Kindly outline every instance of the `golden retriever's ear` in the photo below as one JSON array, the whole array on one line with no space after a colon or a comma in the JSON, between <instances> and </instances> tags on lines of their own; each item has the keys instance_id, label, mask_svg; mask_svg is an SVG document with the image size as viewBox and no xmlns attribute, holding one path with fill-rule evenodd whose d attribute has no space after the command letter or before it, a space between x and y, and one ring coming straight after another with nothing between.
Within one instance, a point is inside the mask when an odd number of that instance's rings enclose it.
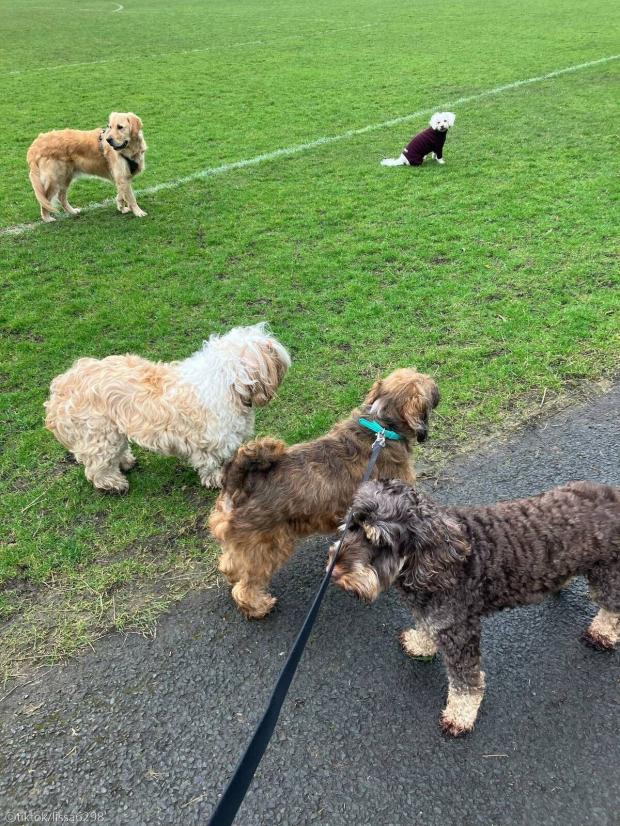
<instances>
[{"instance_id":1,"label":"golden retriever's ear","mask_svg":"<svg viewBox=\"0 0 620 826\"><path fill-rule=\"evenodd\" d=\"M128 119L132 136L138 136L143 127L142 121L138 116L133 113L128 113Z\"/></svg>"}]
</instances>

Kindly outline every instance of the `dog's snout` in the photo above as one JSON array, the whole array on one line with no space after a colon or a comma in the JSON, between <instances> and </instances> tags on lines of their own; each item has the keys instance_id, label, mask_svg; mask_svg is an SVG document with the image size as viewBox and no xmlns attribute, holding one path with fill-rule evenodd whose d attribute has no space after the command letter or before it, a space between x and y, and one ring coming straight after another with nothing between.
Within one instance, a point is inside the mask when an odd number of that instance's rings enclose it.
<instances>
[{"instance_id":1,"label":"dog's snout","mask_svg":"<svg viewBox=\"0 0 620 826\"><path fill-rule=\"evenodd\" d=\"M417 429L416 433L417 443L421 443L427 440L428 434L428 430L427 426L423 424Z\"/></svg>"}]
</instances>

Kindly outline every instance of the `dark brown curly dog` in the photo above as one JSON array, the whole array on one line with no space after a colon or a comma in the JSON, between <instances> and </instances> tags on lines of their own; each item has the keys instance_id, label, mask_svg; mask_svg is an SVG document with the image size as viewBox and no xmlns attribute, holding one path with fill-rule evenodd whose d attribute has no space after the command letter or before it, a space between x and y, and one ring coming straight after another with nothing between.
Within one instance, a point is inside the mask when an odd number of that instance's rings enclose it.
<instances>
[{"instance_id":1,"label":"dark brown curly dog","mask_svg":"<svg viewBox=\"0 0 620 826\"><path fill-rule=\"evenodd\" d=\"M534 497L483 507L442 507L401 481L368 482L360 487L351 509L351 526L344 539L332 576L339 586L370 602L395 582L412 609L417 625L400 636L405 651L413 657L432 657L438 650L443 654L449 681L448 701L441 718L443 729L456 736L473 728L484 691L484 674L480 669L481 617L505 608L538 602L562 587L572 576L584 575L590 586L591 598L601 608L584 635L585 641L599 648L614 649L620 635L620 488L585 482L573 482Z\"/></svg>"},{"instance_id":2,"label":"dark brown curly dog","mask_svg":"<svg viewBox=\"0 0 620 826\"><path fill-rule=\"evenodd\" d=\"M372 419L401 435L401 440L387 442L379 457L374 473L377 478L398 478L415 481L409 453L412 440L424 441L427 435L429 411L440 401L437 387L431 378L412 369L400 369L374 384L361 409L354 410L349 418L335 425L327 435L317 440L288 447L280 440L262 438L242 446L224 469L222 490L210 518L209 527L224 549L218 566L233 586L232 595L239 608L249 617L260 618L270 612L276 601L266 590L273 574L292 554L296 539L315 533L333 533L346 513L368 463L375 434L359 424L360 416Z\"/></svg>"}]
</instances>

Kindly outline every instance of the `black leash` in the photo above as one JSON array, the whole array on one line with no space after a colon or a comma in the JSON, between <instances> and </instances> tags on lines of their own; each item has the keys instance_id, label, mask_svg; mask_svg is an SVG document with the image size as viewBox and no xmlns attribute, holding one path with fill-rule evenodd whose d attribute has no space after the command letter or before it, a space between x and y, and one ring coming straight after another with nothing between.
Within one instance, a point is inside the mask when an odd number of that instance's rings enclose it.
<instances>
[{"instance_id":1,"label":"black leash","mask_svg":"<svg viewBox=\"0 0 620 826\"><path fill-rule=\"evenodd\" d=\"M320 607L325 592L328 586L333 568L336 562L342 541L350 523L349 515L341 535L336 552L326 572L309 611L279 676L266 709L218 804L209 821L207 826L230 826L233 822L246 794L257 768L268 746L278 720L280 712ZM371 455L362 482L368 481L381 451L385 444L384 432L378 432L372 447Z\"/></svg>"}]
</instances>

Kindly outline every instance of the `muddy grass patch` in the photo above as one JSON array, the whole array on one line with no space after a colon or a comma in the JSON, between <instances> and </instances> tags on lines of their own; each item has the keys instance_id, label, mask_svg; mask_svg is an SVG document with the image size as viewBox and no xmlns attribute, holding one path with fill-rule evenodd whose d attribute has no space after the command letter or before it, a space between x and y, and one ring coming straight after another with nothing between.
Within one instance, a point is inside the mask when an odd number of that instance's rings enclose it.
<instances>
[{"instance_id":1,"label":"muddy grass patch","mask_svg":"<svg viewBox=\"0 0 620 826\"><path fill-rule=\"evenodd\" d=\"M36 667L58 663L93 645L96 640L110 632L138 633L151 637L155 636L157 618L190 591L211 586L215 581L215 548L201 531L180 531L174 536L170 533L154 536L128 547L121 557L99 558L40 584L15 578L7 582L0 596L0 682L4 684L15 678L24 677Z\"/></svg>"}]
</instances>

